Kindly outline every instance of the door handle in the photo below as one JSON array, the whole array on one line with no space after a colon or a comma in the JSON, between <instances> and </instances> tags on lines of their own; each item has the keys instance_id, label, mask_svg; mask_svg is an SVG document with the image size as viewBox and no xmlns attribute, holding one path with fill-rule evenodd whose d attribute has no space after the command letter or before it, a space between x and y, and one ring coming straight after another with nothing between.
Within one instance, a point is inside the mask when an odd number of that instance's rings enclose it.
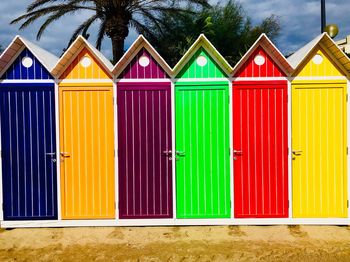
<instances>
[{"instance_id":1,"label":"door handle","mask_svg":"<svg viewBox=\"0 0 350 262\"><path fill-rule=\"evenodd\" d=\"M303 151L301 150L292 150L292 154L296 156L300 156L301 155Z\"/></svg>"},{"instance_id":2,"label":"door handle","mask_svg":"<svg viewBox=\"0 0 350 262\"><path fill-rule=\"evenodd\" d=\"M241 155L244 153L240 150L233 150L233 153L236 155Z\"/></svg>"},{"instance_id":3,"label":"door handle","mask_svg":"<svg viewBox=\"0 0 350 262\"><path fill-rule=\"evenodd\" d=\"M177 149L176 154L178 156L183 157L187 154L183 151L178 151Z\"/></svg>"},{"instance_id":4,"label":"door handle","mask_svg":"<svg viewBox=\"0 0 350 262\"><path fill-rule=\"evenodd\" d=\"M61 157L67 158L70 157L70 153L68 152L60 152Z\"/></svg>"},{"instance_id":5,"label":"door handle","mask_svg":"<svg viewBox=\"0 0 350 262\"><path fill-rule=\"evenodd\" d=\"M163 154L167 156L171 156L172 155L172 151L170 150L166 150L162 152Z\"/></svg>"},{"instance_id":6,"label":"door handle","mask_svg":"<svg viewBox=\"0 0 350 262\"><path fill-rule=\"evenodd\" d=\"M45 155L50 156L55 156L56 154L56 152L51 152L49 153L45 153Z\"/></svg>"}]
</instances>

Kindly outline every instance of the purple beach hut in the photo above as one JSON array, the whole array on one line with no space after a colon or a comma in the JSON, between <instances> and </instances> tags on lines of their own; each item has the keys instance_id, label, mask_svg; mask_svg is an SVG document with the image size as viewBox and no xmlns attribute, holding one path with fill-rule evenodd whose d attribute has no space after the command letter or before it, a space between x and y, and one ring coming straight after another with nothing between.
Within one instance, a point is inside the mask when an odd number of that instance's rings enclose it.
<instances>
[{"instance_id":1,"label":"purple beach hut","mask_svg":"<svg viewBox=\"0 0 350 262\"><path fill-rule=\"evenodd\" d=\"M140 219L173 218L172 139L172 96L171 68L143 36L141 34L135 41L114 68L113 72L115 76L117 95L117 118L118 154L118 173L119 219Z\"/></svg>"}]
</instances>

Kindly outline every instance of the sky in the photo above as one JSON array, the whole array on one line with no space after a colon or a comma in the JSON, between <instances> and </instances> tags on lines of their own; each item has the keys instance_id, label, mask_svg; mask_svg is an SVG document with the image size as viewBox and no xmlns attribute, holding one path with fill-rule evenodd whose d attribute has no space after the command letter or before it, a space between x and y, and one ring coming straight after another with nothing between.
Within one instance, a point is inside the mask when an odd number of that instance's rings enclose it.
<instances>
[{"instance_id":1,"label":"sky","mask_svg":"<svg viewBox=\"0 0 350 262\"><path fill-rule=\"evenodd\" d=\"M285 54L289 54L295 51L320 34L320 0L241 0L239 1L254 24L260 23L263 19L273 14L279 16L282 30L280 35L275 44ZM53 23L44 34L39 42L36 41L36 33L40 25L40 21L35 23L24 30L18 31L19 25L8 25L11 20L24 13L27 5L34 0L0 0L0 7L1 14L0 19L0 44L6 47L17 34L21 35L58 56L62 54L62 50L66 47L71 35L77 26L87 18L92 13L85 12L77 13L73 16L67 16ZM350 34L350 0L326 0L327 16L327 24L336 23L341 31L336 39L341 39ZM108 37L103 44L101 52L110 59L112 55ZM136 39L137 35L132 29L125 43L126 49ZM93 30L91 30L91 43L95 41ZM210 0L211 4L216 4L218 0Z\"/></svg>"}]
</instances>

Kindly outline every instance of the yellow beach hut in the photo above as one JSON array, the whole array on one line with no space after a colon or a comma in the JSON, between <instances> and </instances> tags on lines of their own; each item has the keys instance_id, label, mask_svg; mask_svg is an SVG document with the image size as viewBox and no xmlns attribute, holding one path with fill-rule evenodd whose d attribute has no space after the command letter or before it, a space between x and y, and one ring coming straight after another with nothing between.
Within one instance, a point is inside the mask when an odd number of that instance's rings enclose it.
<instances>
[{"instance_id":1,"label":"yellow beach hut","mask_svg":"<svg viewBox=\"0 0 350 262\"><path fill-rule=\"evenodd\" d=\"M324 32L287 59L295 70L291 78L292 96L291 110L292 140L292 210L293 218L346 218L348 214L347 139L347 90L350 67L350 61L329 36Z\"/></svg>"}]
</instances>

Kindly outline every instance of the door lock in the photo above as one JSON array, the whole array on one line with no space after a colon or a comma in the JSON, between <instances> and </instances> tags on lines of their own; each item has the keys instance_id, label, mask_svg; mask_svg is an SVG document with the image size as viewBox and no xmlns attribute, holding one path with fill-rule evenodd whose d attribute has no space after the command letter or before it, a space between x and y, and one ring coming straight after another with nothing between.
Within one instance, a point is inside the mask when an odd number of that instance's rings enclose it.
<instances>
[{"instance_id":1,"label":"door lock","mask_svg":"<svg viewBox=\"0 0 350 262\"><path fill-rule=\"evenodd\" d=\"M186 156L186 153L183 151L178 151L177 149L176 154L177 156L184 157Z\"/></svg>"}]
</instances>

